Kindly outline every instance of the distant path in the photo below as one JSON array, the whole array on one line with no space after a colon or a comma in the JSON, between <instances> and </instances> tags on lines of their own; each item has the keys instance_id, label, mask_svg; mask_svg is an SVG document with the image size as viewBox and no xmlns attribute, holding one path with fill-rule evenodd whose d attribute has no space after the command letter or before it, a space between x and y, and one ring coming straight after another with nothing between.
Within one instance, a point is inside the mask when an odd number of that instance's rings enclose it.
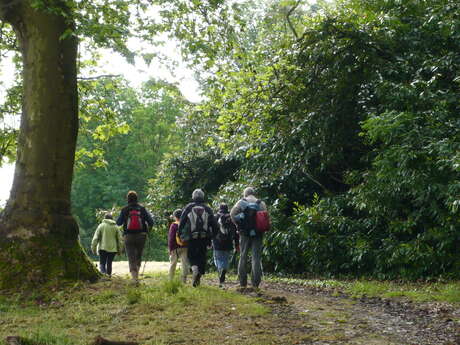
<instances>
[{"instance_id":1,"label":"distant path","mask_svg":"<svg viewBox=\"0 0 460 345\"><path fill-rule=\"evenodd\" d=\"M169 262L164 262L150 261L145 264L145 269L144 273L167 272L169 267ZM128 261L113 261L112 274L119 276L129 275ZM141 273L144 268L144 262L142 262ZM179 263L178 267L181 265Z\"/></svg>"}]
</instances>

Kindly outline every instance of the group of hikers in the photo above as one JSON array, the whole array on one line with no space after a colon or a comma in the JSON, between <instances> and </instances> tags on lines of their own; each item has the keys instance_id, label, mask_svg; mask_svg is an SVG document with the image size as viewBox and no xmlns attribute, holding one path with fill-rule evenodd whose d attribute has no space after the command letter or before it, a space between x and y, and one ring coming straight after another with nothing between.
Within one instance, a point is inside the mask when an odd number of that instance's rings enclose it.
<instances>
[{"instance_id":1,"label":"group of hikers","mask_svg":"<svg viewBox=\"0 0 460 345\"><path fill-rule=\"evenodd\" d=\"M251 250L251 282L253 287L258 288L262 277L262 266L261 261L263 234L269 230L270 224L266 204L255 197L255 190L251 187L246 187L243 192L243 197L229 210L228 204L221 204L215 215L212 210L204 201L204 192L200 189L193 190L192 201L182 209L175 210L172 215L173 221L169 228L168 237L168 245L170 261L169 278L174 279L177 263L181 261L181 280L185 283L188 275L191 271L193 287L199 286L201 277L206 273L207 251L213 248L213 258L219 275L219 286L223 286L233 251L239 252L238 275L240 287L247 287L247 263L249 254ZM93 237L91 246L93 253L100 256L99 264L101 272L110 276L112 272L112 262L116 254L121 254L124 247L128 258L130 274L134 282L138 283L143 251L146 241L148 232L154 224L152 216L138 201L137 192L129 191L127 195L127 204L121 211L115 222L111 213L107 213L104 220L98 227ZM123 226L123 236L119 230L118 226Z\"/></svg>"}]
</instances>

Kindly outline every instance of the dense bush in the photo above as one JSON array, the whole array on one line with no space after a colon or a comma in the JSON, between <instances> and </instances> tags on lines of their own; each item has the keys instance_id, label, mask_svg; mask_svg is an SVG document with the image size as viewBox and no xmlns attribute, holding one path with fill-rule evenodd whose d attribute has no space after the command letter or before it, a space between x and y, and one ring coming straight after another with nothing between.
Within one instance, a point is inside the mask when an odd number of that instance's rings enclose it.
<instances>
[{"instance_id":1,"label":"dense bush","mask_svg":"<svg viewBox=\"0 0 460 345\"><path fill-rule=\"evenodd\" d=\"M299 54L308 55L326 42L336 42L336 46L351 47L362 41L370 51L352 54L352 59L367 61L372 72L371 76L361 88L350 93L360 107L362 121L349 124L360 126L360 135L369 149L368 153L361 155L362 166L352 163L344 176L350 189L337 195L326 195L314 206L297 208L293 224L288 230L280 230L268 238L267 259L279 265L280 259L287 255L281 248L295 248L294 258L302 257L305 271L314 273L368 275L389 278L399 277L413 279L422 277L449 276L458 277L460 264L460 224L458 214L460 187L460 128L458 95L460 90L460 80L457 72L460 66L460 54L456 48L460 43L460 7L456 1L405 2L375 2L364 7L369 20L355 24L353 31L343 31L341 19L345 14L340 12L332 19L326 16L322 23L328 23L329 30L322 33L321 43L304 42ZM332 65L337 61L344 61L343 56L329 55L323 50L324 54L319 61L327 58ZM297 259L281 266L281 270L298 271ZM354 69L353 65L340 64L339 71ZM314 127L307 133L311 135L320 129L310 120ZM372 47L380 55L379 59L372 58ZM337 74L336 82L347 79ZM313 85L319 87L321 83L314 81ZM346 22L349 28L349 17Z\"/></svg>"},{"instance_id":2,"label":"dense bush","mask_svg":"<svg viewBox=\"0 0 460 345\"><path fill-rule=\"evenodd\" d=\"M218 194L221 199L238 199L238 189L248 184L257 185L261 196L270 203L275 230L265 238L265 270L332 275L359 275L411 279L459 275L459 254L460 136L459 107L460 81L457 71L460 67L460 3L452 0L410 1L374 0L345 0L324 8L316 6L308 9L294 2L266 2L262 16L237 13L245 22L245 26L234 25L239 34L213 46L212 37L203 36L216 51L207 55L218 72L208 83L206 93L209 99L199 106L201 118L216 124L199 141L210 148L222 150L224 159L232 158L240 162L232 178L222 177ZM199 41L199 36L187 39Z\"/></svg>"}]
</instances>

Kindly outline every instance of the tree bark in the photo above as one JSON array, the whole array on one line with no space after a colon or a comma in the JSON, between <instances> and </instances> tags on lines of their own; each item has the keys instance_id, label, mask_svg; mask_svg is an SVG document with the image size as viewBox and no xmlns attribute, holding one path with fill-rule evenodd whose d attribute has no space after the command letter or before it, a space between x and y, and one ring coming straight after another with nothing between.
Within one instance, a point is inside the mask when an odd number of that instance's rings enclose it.
<instances>
[{"instance_id":1,"label":"tree bark","mask_svg":"<svg viewBox=\"0 0 460 345\"><path fill-rule=\"evenodd\" d=\"M0 219L0 289L7 289L19 286L41 285L56 279L97 279L97 272L81 249L78 240L78 226L71 214L70 197L78 124L78 100L76 70L77 40L73 33L72 13L63 1L53 1L53 8L32 8L30 0L0 0L0 18L13 26L21 47L23 63L23 104L16 165L13 185L9 200Z\"/></svg>"}]
</instances>

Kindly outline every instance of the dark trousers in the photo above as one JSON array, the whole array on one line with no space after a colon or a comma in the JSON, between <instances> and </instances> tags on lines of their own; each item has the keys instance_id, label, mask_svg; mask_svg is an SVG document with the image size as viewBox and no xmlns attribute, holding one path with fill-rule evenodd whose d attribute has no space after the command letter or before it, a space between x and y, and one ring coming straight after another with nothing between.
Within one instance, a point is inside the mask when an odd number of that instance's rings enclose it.
<instances>
[{"instance_id":1,"label":"dark trousers","mask_svg":"<svg viewBox=\"0 0 460 345\"><path fill-rule=\"evenodd\" d=\"M143 251L146 241L147 237L147 233L143 232L141 233L129 233L125 235L125 246L127 257L128 257L130 273L134 279L137 279L141 265L142 255Z\"/></svg>"},{"instance_id":2,"label":"dark trousers","mask_svg":"<svg viewBox=\"0 0 460 345\"><path fill-rule=\"evenodd\" d=\"M198 270L201 275L205 274L207 257L206 258L207 250L207 239L197 239L195 240L190 240L188 243L188 250L187 254L188 254L189 263L191 267L196 266L198 267Z\"/></svg>"},{"instance_id":3,"label":"dark trousers","mask_svg":"<svg viewBox=\"0 0 460 345\"><path fill-rule=\"evenodd\" d=\"M100 267L100 271L109 275L110 276L112 272L112 263L116 254L115 252L108 252L104 250L99 250L99 254L100 262L99 261Z\"/></svg>"}]
</instances>

